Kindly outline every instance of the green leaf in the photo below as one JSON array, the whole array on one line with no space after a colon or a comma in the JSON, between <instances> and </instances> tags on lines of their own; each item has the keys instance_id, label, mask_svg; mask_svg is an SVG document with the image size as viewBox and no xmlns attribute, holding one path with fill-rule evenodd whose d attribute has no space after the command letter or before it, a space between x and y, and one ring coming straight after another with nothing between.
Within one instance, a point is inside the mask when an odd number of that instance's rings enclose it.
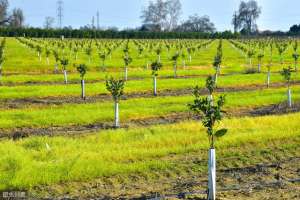
<instances>
[{"instance_id":1,"label":"green leaf","mask_svg":"<svg viewBox=\"0 0 300 200\"><path fill-rule=\"evenodd\" d=\"M220 129L222 130L218 130L215 134L216 137L220 137L224 136L227 132L229 130L225 129Z\"/></svg>"}]
</instances>

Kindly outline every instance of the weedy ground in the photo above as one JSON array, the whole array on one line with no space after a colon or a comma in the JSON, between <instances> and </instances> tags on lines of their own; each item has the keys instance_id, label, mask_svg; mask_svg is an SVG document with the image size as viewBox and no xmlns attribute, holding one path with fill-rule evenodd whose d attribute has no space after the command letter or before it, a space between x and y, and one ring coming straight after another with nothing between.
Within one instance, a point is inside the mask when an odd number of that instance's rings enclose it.
<instances>
[{"instance_id":1,"label":"weedy ground","mask_svg":"<svg viewBox=\"0 0 300 200\"><path fill-rule=\"evenodd\" d=\"M99 70L100 61L95 50L90 64L85 53L80 51L78 63L85 63L90 67L87 75L86 102L80 99L79 76L70 64L69 71L70 84L64 86L62 73L53 74L54 60L50 55L50 66L46 62L45 57L39 62L36 52L21 45L15 38L8 38L5 53L6 59L3 69L4 75L1 80L0 93L0 133L1 137L0 154L0 190L26 190L30 198L55 198L86 199L90 198L111 199L145 199L159 196L168 199L204 199L207 182L207 154L208 142L205 131L199 120L188 111L187 104L192 102L192 89L195 85L204 86L206 76L215 72L211 65L219 41L214 41L207 47L196 52L184 71L179 59L178 79L173 78L172 64L166 52L161 53L164 67L159 73L158 85L159 97L152 97L152 82L150 69L145 69L145 58L139 57L132 42L130 44L133 62L129 67L129 80L126 84L125 95L120 104L120 112L122 128L117 130L111 128L113 117L113 103L105 88L104 81L107 76L123 77L122 48L118 48L110 59L106 61L107 68L105 72ZM247 67L245 56L231 46L230 41L224 40L224 57L216 95L226 94L226 101L227 118L217 126L229 129L229 134L217 141L217 182L219 199L299 199L300 189L299 181L300 173L300 120L299 105L300 99L299 74L293 72L293 83L292 87L294 107L290 109L286 106L286 85L278 72L282 69L278 55L274 50L270 89L266 87L266 64L270 57L266 53L261 74L244 74ZM284 55L285 66L292 64L292 49L290 46ZM156 55L151 55L151 60L155 59Z\"/></svg>"}]
</instances>

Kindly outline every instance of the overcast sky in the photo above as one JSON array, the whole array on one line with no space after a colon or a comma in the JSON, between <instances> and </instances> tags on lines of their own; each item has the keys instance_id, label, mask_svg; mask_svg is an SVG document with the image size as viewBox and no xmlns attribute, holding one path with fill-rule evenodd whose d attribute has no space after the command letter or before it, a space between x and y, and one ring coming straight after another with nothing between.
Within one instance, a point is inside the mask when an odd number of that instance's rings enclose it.
<instances>
[{"instance_id":1,"label":"overcast sky","mask_svg":"<svg viewBox=\"0 0 300 200\"><path fill-rule=\"evenodd\" d=\"M149 0L64 0L64 13L63 26L68 26L70 25L75 28L89 24L91 24L92 16L96 16L97 9L100 13L100 26L105 27L110 27L114 26L122 29L128 27L134 28L140 26L141 22L140 17L141 11L147 4ZM288 30L291 25L300 23L300 0L258 0L259 5L262 7L262 15L258 21L259 29L262 30ZM220 31L232 29L231 20L234 10L238 9L240 0L181 0L183 7L183 13L181 17L182 20L186 19L188 16L196 13L199 15L209 15L211 19L215 24L216 28ZM56 4L57 0L9 0L10 4L10 8L19 7L23 9L26 19L26 24L37 27L42 27L46 16L51 16L56 18Z\"/></svg>"}]
</instances>

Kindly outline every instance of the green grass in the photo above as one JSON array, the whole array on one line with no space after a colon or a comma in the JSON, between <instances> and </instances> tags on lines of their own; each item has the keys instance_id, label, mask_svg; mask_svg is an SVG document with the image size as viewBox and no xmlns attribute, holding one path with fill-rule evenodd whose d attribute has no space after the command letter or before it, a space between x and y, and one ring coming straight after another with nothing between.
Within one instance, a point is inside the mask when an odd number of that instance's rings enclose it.
<instances>
[{"instance_id":1,"label":"green grass","mask_svg":"<svg viewBox=\"0 0 300 200\"><path fill-rule=\"evenodd\" d=\"M50 63L48 66L44 53L42 56L42 61L39 61L36 51L28 48L22 45L15 38L7 38L7 45L5 53L6 59L3 69L4 73L19 73L23 74L30 73L35 73L40 74L53 72L54 68L54 59L52 55L50 57ZM248 60L226 40L224 40L223 47L223 58L222 69L223 73L244 72L247 67ZM206 50L205 48L195 52L192 58L191 64L186 58L186 66L206 66L211 67L213 59L215 55L218 43L218 41L213 41ZM72 63L84 63L88 65L92 71L98 71L101 64L95 45L94 47L91 64L89 63L87 55L85 55L84 50L80 51L78 60L74 61L74 57L70 57L71 65L67 68L71 71L76 71L74 67L72 67ZM122 45L113 52L112 59L108 58L106 62L107 67L111 70L120 70L124 66L123 57L123 52ZM138 68L144 68L147 62L144 56L139 57L137 50L132 41L130 43L130 54L133 59L133 63L129 67ZM281 70L280 59L276 47L273 52L273 65L272 70L275 71ZM162 52L161 58L165 68L172 68L172 63L165 47ZM288 50L283 54L286 65L293 65L292 52L291 45ZM269 51L267 47L266 51L266 55L263 59L262 71L267 71L265 66L270 59ZM153 61L157 58L155 53L153 51L149 57L149 61ZM253 59L253 65L257 66L257 60L255 56ZM169 55L173 55L176 51L173 47ZM65 49L65 55L70 55L69 49ZM178 62L178 66L182 66L182 59L180 58ZM192 40L195 44L199 42L198 40ZM185 53L187 54L186 49L184 49ZM18 51L18 54L14 53Z\"/></svg>"},{"instance_id":2,"label":"green grass","mask_svg":"<svg viewBox=\"0 0 300 200\"><path fill-rule=\"evenodd\" d=\"M0 118L0 128L29 127L45 127L60 126L83 125L105 122L111 122L113 119L113 103L105 101L106 102L101 102L85 104L75 104L53 105L42 107L32 107L21 109L2 110ZM121 101L120 106L120 114L122 123L137 119L143 119L162 116L180 112L188 112L187 104L193 102L193 97L189 95L187 96L161 97L153 98L142 98L130 99L125 101ZM286 100L286 88L281 88L277 89L266 89L257 91L253 91L230 93L226 95L227 99L226 109L232 109L237 110L241 108L250 108L260 106L280 103ZM300 98L300 87L298 86L292 88L293 94L293 100L298 101Z\"/></svg>"},{"instance_id":3,"label":"green grass","mask_svg":"<svg viewBox=\"0 0 300 200\"><path fill-rule=\"evenodd\" d=\"M78 84L60 85L23 85L11 87L12 86L0 86L0 99L9 99L32 98L59 97L74 96L72 97L80 96L81 88L79 82ZM241 75L223 76L219 78L218 83L218 87L242 87L254 85L260 85L262 86L266 84L266 74L249 74L247 75ZM185 89L189 89L193 88L197 85L204 87L206 77L198 77L196 78L190 78L186 79L182 78L178 79L158 79L157 86L159 91L172 90ZM126 82L125 91L126 93L149 92L153 91L153 84L151 78L140 80L134 80ZM104 81L100 82L94 83L86 83L86 96L93 96L101 94L106 94L108 93L105 87ZM271 75L271 84L276 83L283 82L281 75L277 73ZM298 80L297 74L293 74L293 80Z\"/></svg>"},{"instance_id":4,"label":"green grass","mask_svg":"<svg viewBox=\"0 0 300 200\"><path fill-rule=\"evenodd\" d=\"M208 144L205 131L198 122L192 122L188 121L172 125L156 126L145 128L136 128L106 131L91 135L71 138L62 136L58 137L32 137L15 142L8 140L1 141L0 151L1 155L0 161L0 189L29 189L38 185L49 185L67 181L85 181L98 177L137 173L150 173L154 170L162 171L166 169L172 170L173 163L164 158L170 155L201 151L202 159L206 159L205 154ZM254 118L236 118L224 120L220 126L228 128L230 132L225 137L217 141L217 153L224 155L234 150L237 155L245 144L250 145L252 150L256 154L249 158L247 162L257 161L262 155L260 153L262 149L271 144L273 140L284 143L288 139L294 138L294 140L299 141L300 131L299 126L299 121L300 113L281 116L273 116ZM287 144L282 146L289 148Z\"/></svg>"}]
</instances>

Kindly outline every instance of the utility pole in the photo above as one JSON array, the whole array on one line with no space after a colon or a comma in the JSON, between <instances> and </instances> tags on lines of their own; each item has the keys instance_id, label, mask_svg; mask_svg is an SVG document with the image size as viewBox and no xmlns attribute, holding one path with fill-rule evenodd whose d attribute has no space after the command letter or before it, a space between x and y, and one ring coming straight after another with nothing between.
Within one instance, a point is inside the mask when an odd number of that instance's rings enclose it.
<instances>
[{"instance_id":1,"label":"utility pole","mask_svg":"<svg viewBox=\"0 0 300 200\"><path fill-rule=\"evenodd\" d=\"M100 28L100 14L98 9L97 14L97 30L101 29Z\"/></svg>"},{"instance_id":2,"label":"utility pole","mask_svg":"<svg viewBox=\"0 0 300 200\"><path fill-rule=\"evenodd\" d=\"M62 25L63 13L63 2L62 0L58 0L57 3L57 12L58 26L61 30L62 29Z\"/></svg>"}]
</instances>

